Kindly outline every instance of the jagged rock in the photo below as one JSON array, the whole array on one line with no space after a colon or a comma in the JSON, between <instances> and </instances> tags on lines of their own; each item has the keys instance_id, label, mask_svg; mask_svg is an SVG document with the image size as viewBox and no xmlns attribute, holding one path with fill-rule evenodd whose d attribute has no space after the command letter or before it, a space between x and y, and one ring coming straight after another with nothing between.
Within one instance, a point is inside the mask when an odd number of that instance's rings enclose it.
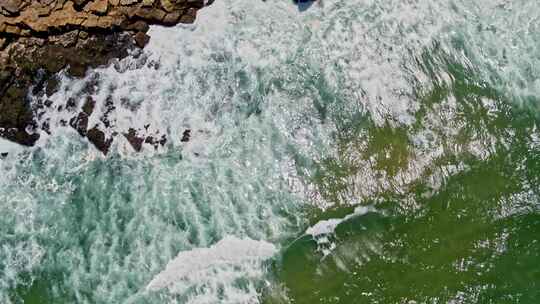
<instances>
[{"instance_id":1,"label":"jagged rock","mask_svg":"<svg viewBox=\"0 0 540 304\"><path fill-rule=\"evenodd\" d=\"M52 95L56 87L57 80L54 74L65 68L71 75L79 77L84 76L88 68L106 64L113 58L121 58L128 55L128 50L133 47L134 43L129 35L115 32L111 34L102 33L93 35L85 40L78 39L74 44L73 40L76 35L69 32L62 35L51 37L47 40L40 38L20 38L16 44L12 44L3 52L10 55L6 64L0 65L0 130L0 136L12 141L26 145L33 145L40 136L36 133L30 134L27 130L35 127L33 111L29 105L28 94L29 89L34 85L34 90L41 88L47 96ZM41 85L35 85L38 75L41 70Z\"/></svg>"},{"instance_id":2,"label":"jagged rock","mask_svg":"<svg viewBox=\"0 0 540 304\"><path fill-rule=\"evenodd\" d=\"M194 22L196 18L196 14L197 10L193 8L190 8L180 17L179 22L182 23L187 24L192 23Z\"/></svg>"},{"instance_id":3,"label":"jagged rock","mask_svg":"<svg viewBox=\"0 0 540 304\"><path fill-rule=\"evenodd\" d=\"M36 127L33 121L32 112L28 102L26 99L27 88L25 86L18 83L11 78L8 71L2 71L0 74L0 96L2 97L0 100L0 136L23 145L30 146L34 144L40 136L36 134L27 132L27 129ZM18 100L22 102L9 103L8 100Z\"/></svg>"},{"instance_id":4,"label":"jagged rock","mask_svg":"<svg viewBox=\"0 0 540 304\"><path fill-rule=\"evenodd\" d=\"M106 138L105 133L102 131L96 126L86 132L88 133L86 134L88 139L95 147L106 155L108 152L113 140L112 138Z\"/></svg>"},{"instance_id":5,"label":"jagged rock","mask_svg":"<svg viewBox=\"0 0 540 304\"><path fill-rule=\"evenodd\" d=\"M163 134L159 140L156 139L159 134L148 135L143 134L146 132L139 132L133 128L129 128L128 133L123 134L135 151L140 152L142 148L143 143L150 144L156 149L160 146L164 146L166 144L167 140L166 136Z\"/></svg>"},{"instance_id":6,"label":"jagged rock","mask_svg":"<svg viewBox=\"0 0 540 304\"><path fill-rule=\"evenodd\" d=\"M135 129L131 128L128 131L128 133L123 134L124 136L128 141L134 149L134 150L138 152L141 151L142 147L142 145L145 140L144 138L137 135L137 131Z\"/></svg>"},{"instance_id":7,"label":"jagged rock","mask_svg":"<svg viewBox=\"0 0 540 304\"><path fill-rule=\"evenodd\" d=\"M150 38L146 34L150 24L172 25L193 22L199 9L205 6L205 0L39 0L0 0L0 137L25 145L33 145L39 137L38 132L33 131L37 126L34 117L34 109L29 105L28 94L30 88L34 88L33 93L52 95L57 84L54 74L64 69L74 77L83 77L88 69L109 63L111 59L127 57L131 48L145 46ZM84 110L69 123L82 134L86 133L87 137L102 151L107 151L113 139L105 139L103 132L95 128L86 131L89 114ZM145 138L144 141L166 142L165 138L158 140ZM108 122L106 115L102 120L107 127Z\"/></svg>"},{"instance_id":8,"label":"jagged rock","mask_svg":"<svg viewBox=\"0 0 540 304\"><path fill-rule=\"evenodd\" d=\"M75 117L72 118L69 123L71 127L75 129L81 136L86 136L88 127L89 119L93 112L95 106L95 102L89 95L85 101L82 107L82 111Z\"/></svg>"},{"instance_id":9,"label":"jagged rock","mask_svg":"<svg viewBox=\"0 0 540 304\"><path fill-rule=\"evenodd\" d=\"M137 45L138 46L142 48L149 42L150 38L146 33L142 32L138 32L134 37L135 41Z\"/></svg>"},{"instance_id":10,"label":"jagged rock","mask_svg":"<svg viewBox=\"0 0 540 304\"><path fill-rule=\"evenodd\" d=\"M87 114L83 112L81 112L77 117L73 117L70 121L69 123L71 127L75 129L81 136L86 136L87 132L88 124L89 119Z\"/></svg>"},{"instance_id":11,"label":"jagged rock","mask_svg":"<svg viewBox=\"0 0 540 304\"><path fill-rule=\"evenodd\" d=\"M91 98L93 97L88 96L82 108L83 113L84 113L89 116L92 114L95 106L95 101Z\"/></svg>"},{"instance_id":12,"label":"jagged rock","mask_svg":"<svg viewBox=\"0 0 540 304\"><path fill-rule=\"evenodd\" d=\"M145 143L146 143L153 145L155 149L156 148L160 145L164 147L167 142L167 137L164 135L163 134L159 140L156 139L152 136L150 136L145 139Z\"/></svg>"},{"instance_id":13,"label":"jagged rock","mask_svg":"<svg viewBox=\"0 0 540 304\"><path fill-rule=\"evenodd\" d=\"M183 133L181 140L181 142L189 142L189 141L191 137L191 131L190 129L186 129Z\"/></svg>"}]
</instances>

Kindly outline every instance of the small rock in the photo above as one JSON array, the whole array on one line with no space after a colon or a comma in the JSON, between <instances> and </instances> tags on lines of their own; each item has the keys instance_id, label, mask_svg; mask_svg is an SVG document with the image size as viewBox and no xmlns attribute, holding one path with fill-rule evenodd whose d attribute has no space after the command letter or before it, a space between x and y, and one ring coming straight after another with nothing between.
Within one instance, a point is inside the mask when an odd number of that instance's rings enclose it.
<instances>
[{"instance_id":1,"label":"small rock","mask_svg":"<svg viewBox=\"0 0 540 304\"><path fill-rule=\"evenodd\" d=\"M43 122L41 126L41 129L46 132L46 133L50 135L51 134L50 127L50 123L48 119L47 121Z\"/></svg>"},{"instance_id":2,"label":"small rock","mask_svg":"<svg viewBox=\"0 0 540 304\"><path fill-rule=\"evenodd\" d=\"M124 136L128 141L134 149L135 151L140 152L142 149L142 145L145 140L145 139L137 135L137 131L135 129L131 128L130 128L127 133L122 134L124 135Z\"/></svg>"},{"instance_id":3,"label":"small rock","mask_svg":"<svg viewBox=\"0 0 540 304\"><path fill-rule=\"evenodd\" d=\"M84 40L88 38L89 35L88 32L84 31L79 31L79 38Z\"/></svg>"},{"instance_id":4,"label":"small rock","mask_svg":"<svg viewBox=\"0 0 540 304\"><path fill-rule=\"evenodd\" d=\"M87 133L87 129L89 120L87 114L83 112L82 112L77 115L79 116L73 117L70 121L70 126L76 130L81 136L85 136Z\"/></svg>"},{"instance_id":5,"label":"small rock","mask_svg":"<svg viewBox=\"0 0 540 304\"><path fill-rule=\"evenodd\" d=\"M112 138L107 139L104 133L95 126L91 129L87 131L87 137L90 142L100 151L104 153L106 155L108 152L113 140Z\"/></svg>"},{"instance_id":6,"label":"small rock","mask_svg":"<svg viewBox=\"0 0 540 304\"><path fill-rule=\"evenodd\" d=\"M66 104L66 108L71 109L69 108L74 108L77 104L74 98L73 97L69 97Z\"/></svg>"},{"instance_id":7,"label":"small rock","mask_svg":"<svg viewBox=\"0 0 540 304\"><path fill-rule=\"evenodd\" d=\"M136 44L138 47L143 48L146 46L150 39L150 38L146 33L142 32L137 32L134 37Z\"/></svg>"},{"instance_id":8,"label":"small rock","mask_svg":"<svg viewBox=\"0 0 540 304\"><path fill-rule=\"evenodd\" d=\"M180 17L179 21L180 23L189 24L194 23L196 19L197 10L192 8L190 8Z\"/></svg>"},{"instance_id":9,"label":"small rock","mask_svg":"<svg viewBox=\"0 0 540 304\"><path fill-rule=\"evenodd\" d=\"M86 115L90 116L92 113L94 109L95 105L96 102L94 101L92 97L88 96L87 96L86 100L82 108L82 110Z\"/></svg>"},{"instance_id":10,"label":"small rock","mask_svg":"<svg viewBox=\"0 0 540 304\"><path fill-rule=\"evenodd\" d=\"M162 135L158 142L154 137L150 136L145 139L145 143L149 144L154 146L155 149L157 149L159 145L163 146L167 143L167 139L166 135Z\"/></svg>"},{"instance_id":11,"label":"small rock","mask_svg":"<svg viewBox=\"0 0 540 304\"><path fill-rule=\"evenodd\" d=\"M162 136L159 142L160 145L163 146L167 143L167 140L166 135L162 135Z\"/></svg>"},{"instance_id":12,"label":"small rock","mask_svg":"<svg viewBox=\"0 0 540 304\"><path fill-rule=\"evenodd\" d=\"M188 142L190 139L191 135L191 131L190 129L186 129L183 133L182 137L181 142Z\"/></svg>"}]
</instances>

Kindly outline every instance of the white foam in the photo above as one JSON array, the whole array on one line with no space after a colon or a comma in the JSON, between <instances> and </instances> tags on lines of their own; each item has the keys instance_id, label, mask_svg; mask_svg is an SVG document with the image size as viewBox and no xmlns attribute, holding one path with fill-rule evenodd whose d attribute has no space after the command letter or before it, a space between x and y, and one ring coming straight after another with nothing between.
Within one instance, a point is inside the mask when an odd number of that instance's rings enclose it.
<instances>
[{"instance_id":1,"label":"white foam","mask_svg":"<svg viewBox=\"0 0 540 304\"><path fill-rule=\"evenodd\" d=\"M342 218L336 218L325 220L320 221L314 225L308 228L305 233L306 235L310 235L314 237L320 236L326 234L332 234L335 230L338 225L344 222L353 218L367 214L369 212L374 212L377 210L372 206L359 206L355 208L354 212Z\"/></svg>"},{"instance_id":2,"label":"white foam","mask_svg":"<svg viewBox=\"0 0 540 304\"><path fill-rule=\"evenodd\" d=\"M166 288L172 293L184 293L189 289L197 289L201 286L205 287L207 291L205 295L192 294L192 303L211 303L218 300L217 295L219 288L235 288L235 281L255 276L259 276L264 272L261 268L261 263L276 254L277 249L273 244L263 241L256 241L248 238L242 239L231 236L227 236L217 243L208 248L198 248L187 251L180 252L177 257L170 261L162 272L156 275L146 287L148 291L155 291ZM256 300L256 294L248 297ZM226 299L223 303L231 301L234 299Z\"/></svg>"},{"instance_id":3,"label":"white foam","mask_svg":"<svg viewBox=\"0 0 540 304\"><path fill-rule=\"evenodd\" d=\"M322 252L323 256L326 257L337 247L334 239L333 235L337 226L347 221L352 219L366 214L370 212L377 212L376 208L372 206L359 206L355 208L354 213L349 214L342 218L334 218L326 220L322 220L318 222L314 225L310 227L305 231L305 235L311 235L317 243L318 251Z\"/></svg>"},{"instance_id":4,"label":"white foam","mask_svg":"<svg viewBox=\"0 0 540 304\"><path fill-rule=\"evenodd\" d=\"M109 93L116 108L110 115L113 126L107 133L124 133L131 127L141 129L149 123L151 131L166 132L172 151L182 151L182 162L177 153L123 164L112 169L100 165L101 157L69 127L60 126L61 119L68 121L75 113L51 111L41 118L50 120L53 136L42 135L38 147L44 147L35 160L29 157L16 166L8 160L0 180L0 210L13 224L18 241L1 248L0 257L17 257L0 276L0 303L14 286L19 275L39 266L41 257L60 257L52 267L71 270L66 282L83 301L115 303L134 292L126 285L148 283L148 269L155 273L180 250L186 250L179 260L194 263L194 276L187 276L187 268L179 267L180 281L165 287L180 292L192 286L211 286L190 296L195 303L217 303L216 290L221 289L230 302L245 303L257 297L252 284L241 290L231 282L246 276L261 279L260 257L240 261L218 253L229 241L207 248L211 239L229 234L276 241L298 234L302 225L297 213L300 200L322 207L330 206L313 184L297 178L297 169L309 177L311 163L336 154L335 126L331 118L322 123L313 101L325 102L328 115L365 115L367 111L378 126L388 121L393 126L412 124L420 101L413 98L411 78L423 85L430 80L411 62L437 38L449 49L453 38L464 36L472 58L460 58L467 66L487 64L493 68L481 72L503 75L505 85L517 89L524 78L523 94L538 93L536 42L530 37L539 30L533 21L538 12L535 1L471 0L442 1L420 0L327 0L302 14L288 1L220 0L202 11L196 24L171 28L151 27L147 61L159 62L159 69L146 64L134 70L139 61L129 58L121 62L121 72L111 66L93 71L101 76L99 87L93 96L97 103L89 124L103 125L99 118ZM372 157L366 157L366 143L354 143L340 151L361 171L345 180L349 188L341 194L350 205L384 191L406 193L408 185L422 177L439 186L447 176L465 169L463 165L432 167L448 147L455 156L470 150L483 159L489 155L491 143L475 141L460 147L452 141L464 126L454 99L449 98L433 109L422 123L424 129L408 136L414 143L407 165L392 176L377 167ZM40 248L37 240L55 239L72 245L70 219L65 216L65 205L85 191L95 193L96 197L80 196L85 222L79 224L89 236L90 249L53 246ZM84 81L62 77L62 88L50 98L54 107L78 96ZM323 221L305 231L322 243L332 244L332 234L347 218ZM126 141L118 140L112 150L129 156L131 152ZM193 130L192 142L180 142L185 128ZM259 105L261 114L248 116L245 107ZM127 246L128 257L106 247ZM507 53L482 54L508 44ZM93 205L106 206L104 213L93 214ZM193 252L214 259L207 263L197 259ZM308 162L304 169L292 159ZM497 27L497 33L488 31L491 24ZM449 74L441 74L441 79L450 81ZM94 286L90 293L81 292Z\"/></svg>"},{"instance_id":5,"label":"white foam","mask_svg":"<svg viewBox=\"0 0 540 304\"><path fill-rule=\"evenodd\" d=\"M17 144L2 138L0 138L0 153L7 153L20 151L23 147Z\"/></svg>"},{"instance_id":6,"label":"white foam","mask_svg":"<svg viewBox=\"0 0 540 304\"><path fill-rule=\"evenodd\" d=\"M315 237L320 235L333 233L336 227L344 221L344 219L331 219L327 220L324 220L320 221L313 226L309 227L306 231L305 234L310 235Z\"/></svg>"}]
</instances>

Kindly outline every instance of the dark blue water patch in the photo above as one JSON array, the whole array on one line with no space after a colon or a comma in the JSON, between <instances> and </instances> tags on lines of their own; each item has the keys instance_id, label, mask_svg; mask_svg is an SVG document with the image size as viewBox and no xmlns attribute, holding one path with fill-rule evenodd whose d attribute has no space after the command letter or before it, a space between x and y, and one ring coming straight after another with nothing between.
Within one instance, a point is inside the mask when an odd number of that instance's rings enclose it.
<instances>
[{"instance_id":1,"label":"dark blue water patch","mask_svg":"<svg viewBox=\"0 0 540 304\"><path fill-rule=\"evenodd\" d=\"M316 1L317 0L293 0L296 5L297 5L300 12L303 12L309 9Z\"/></svg>"}]
</instances>

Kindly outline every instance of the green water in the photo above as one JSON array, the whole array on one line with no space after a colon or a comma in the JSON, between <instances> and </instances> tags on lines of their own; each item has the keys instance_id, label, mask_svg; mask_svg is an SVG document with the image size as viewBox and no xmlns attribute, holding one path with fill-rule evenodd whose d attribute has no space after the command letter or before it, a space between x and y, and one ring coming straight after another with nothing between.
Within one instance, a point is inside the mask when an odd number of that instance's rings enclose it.
<instances>
[{"instance_id":1,"label":"green water","mask_svg":"<svg viewBox=\"0 0 540 304\"><path fill-rule=\"evenodd\" d=\"M148 123L166 133L170 141L164 150L133 154L120 143L104 158L77 135L52 124L57 133L33 149L21 150L0 161L0 286L0 302L33 304L96 303L282 304L287 303L537 303L540 296L540 160L538 39L540 12L531 2L477 1L325 1L301 13L288 1L218 1L202 15L196 28L153 29L148 52L158 54L144 63L135 61L127 71L99 70L98 106L110 96L115 103L115 131L124 132L123 127ZM268 242L278 249L274 257L261 263L219 259L192 271L163 290L148 293L144 288L180 253L210 247L230 235ZM69 96L79 97L85 80L63 79L62 91L50 99L61 104ZM306 231L324 220L346 218L331 232L311 237ZM185 127L193 129L192 143L179 142ZM369 213L351 217L358 205L369 206ZM207 264L195 256L185 264ZM162 62L159 69L147 62ZM51 119L60 119L62 114L52 114Z\"/></svg>"},{"instance_id":2,"label":"green water","mask_svg":"<svg viewBox=\"0 0 540 304\"><path fill-rule=\"evenodd\" d=\"M451 72L453 82L433 86L433 90L417 97L422 100L422 109L417 112L418 124L410 128L420 127L425 115L436 105L453 96L458 102L458 117L465 122L465 127L457 136L457 144L468 141L474 133L496 137L495 152L482 161L464 153L456 157L441 157L436 164L465 164L466 170L444 179L442 187L433 193L427 183L421 180L413 184L406 193L388 192L377 198L379 211L349 220L338 226L332 239L337 246L330 255L324 257L311 237L305 236L295 241L285 251L276 266L277 279L285 291L269 297L268 303L538 303L540 296L540 223L539 206L540 155L537 147L530 147L530 132L537 123L536 113L514 106L503 95L488 86L471 71L454 64L444 67ZM375 167L392 175L407 163L409 130L384 125L380 127L359 127L368 139L367 157L374 155ZM347 185L323 182L328 179L354 174L363 168L354 166L343 153L340 159L325 160L321 164L322 177L316 176L329 200L339 199L341 193L347 191ZM488 115L486 109L477 103L483 98L495 99L500 110ZM412 197L417 205L413 212L404 202ZM341 217L339 211L328 215L322 214L315 218ZM348 137L339 143L345 145L356 140L357 136ZM368 199L361 203L368 204L373 203ZM429 57L438 55L427 53Z\"/></svg>"},{"instance_id":3,"label":"green water","mask_svg":"<svg viewBox=\"0 0 540 304\"><path fill-rule=\"evenodd\" d=\"M525 190L516 181L517 176L535 176L539 169L538 157L528 162L529 167L521 172L516 171L508 155L498 155L485 162L472 164L469 171L450 178L445 186L435 195L427 199L418 199L423 207L415 214L404 214L392 207L399 199L386 201L386 215L370 214L344 223L337 228L335 238L338 245L331 255L324 257L317 255L315 243L306 237L295 242L284 254L279 266L278 276L288 289L288 294L294 303L407 303L412 300L418 303L447 303L457 299L465 303L535 303L540 295L540 270L537 265L540 258L540 244L538 238L540 226L540 217L528 201L521 202L523 210L512 215L493 218L494 214L504 213L508 197ZM416 194L421 196L421 190Z\"/></svg>"}]
</instances>

